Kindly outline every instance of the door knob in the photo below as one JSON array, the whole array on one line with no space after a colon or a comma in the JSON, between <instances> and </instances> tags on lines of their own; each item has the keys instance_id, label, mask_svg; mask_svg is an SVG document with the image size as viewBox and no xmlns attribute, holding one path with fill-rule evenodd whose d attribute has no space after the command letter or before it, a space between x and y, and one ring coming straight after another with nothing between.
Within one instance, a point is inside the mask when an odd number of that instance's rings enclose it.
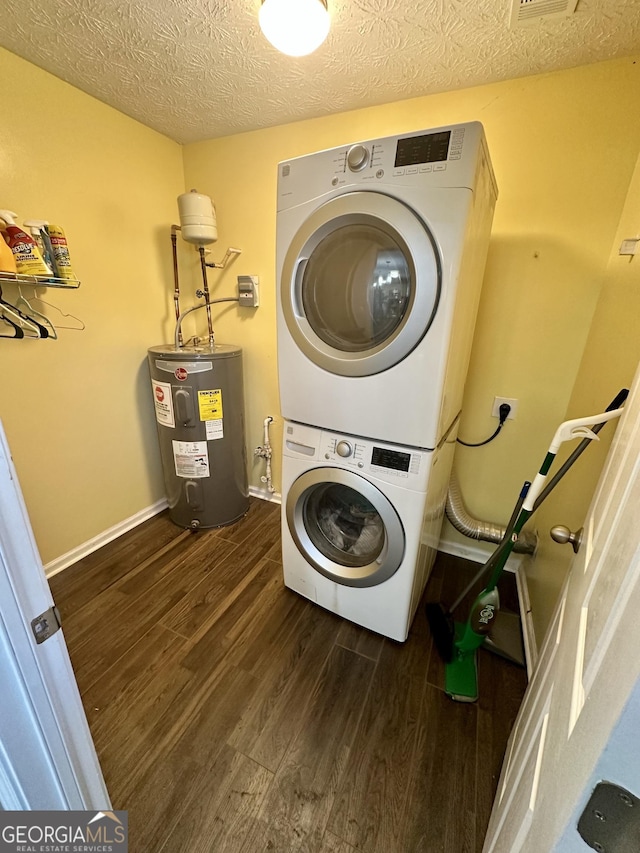
<instances>
[{"instance_id":1,"label":"door knob","mask_svg":"<svg viewBox=\"0 0 640 853\"><path fill-rule=\"evenodd\" d=\"M552 528L550 532L551 539L560 544L570 543L575 553L577 553L581 545L584 531L582 527L575 532L571 532L568 527L561 525L557 525Z\"/></svg>"}]
</instances>

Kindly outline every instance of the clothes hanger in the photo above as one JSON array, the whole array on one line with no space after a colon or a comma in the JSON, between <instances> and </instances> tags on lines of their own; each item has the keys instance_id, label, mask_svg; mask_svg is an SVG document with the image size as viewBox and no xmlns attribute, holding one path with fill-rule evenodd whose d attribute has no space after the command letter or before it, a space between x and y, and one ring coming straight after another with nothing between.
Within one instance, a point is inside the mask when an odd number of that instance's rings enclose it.
<instances>
[{"instance_id":1,"label":"clothes hanger","mask_svg":"<svg viewBox=\"0 0 640 853\"><path fill-rule=\"evenodd\" d=\"M42 314L32 307L28 300L23 296L20 285L17 286L19 297L15 303L16 308L17 308L25 313L30 317L42 323L47 329L50 338L55 339L59 338L55 327L46 315Z\"/></svg>"},{"instance_id":2,"label":"clothes hanger","mask_svg":"<svg viewBox=\"0 0 640 853\"><path fill-rule=\"evenodd\" d=\"M38 326L33 322L24 317L19 311L14 309L10 304L0 298L0 316L3 320L7 321L12 325L16 326L22 330L22 337L39 338L41 337Z\"/></svg>"},{"instance_id":3,"label":"clothes hanger","mask_svg":"<svg viewBox=\"0 0 640 853\"><path fill-rule=\"evenodd\" d=\"M4 338L11 339L13 338L18 339L25 337L23 329L3 314L0 314L0 320L10 326L14 328L14 334L0 334L0 338Z\"/></svg>"},{"instance_id":4,"label":"clothes hanger","mask_svg":"<svg viewBox=\"0 0 640 853\"><path fill-rule=\"evenodd\" d=\"M60 322L55 323L56 328L61 329L77 330L78 331L84 330L86 327L85 323L79 318L72 314L66 313L56 306L47 302L39 296L35 295L26 301L34 311L32 303L35 299L36 300L49 308L51 308L58 312L63 318L70 318L80 325L66 325ZM52 321L48 317L50 324Z\"/></svg>"},{"instance_id":5,"label":"clothes hanger","mask_svg":"<svg viewBox=\"0 0 640 853\"><path fill-rule=\"evenodd\" d=\"M34 332L30 337L45 338L49 337L49 332L47 328L33 319L24 314L14 305L3 298L2 289L0 286L0 310L5 318L8 316L15 323L27 331Z\"/></svg>"}]
</instances>

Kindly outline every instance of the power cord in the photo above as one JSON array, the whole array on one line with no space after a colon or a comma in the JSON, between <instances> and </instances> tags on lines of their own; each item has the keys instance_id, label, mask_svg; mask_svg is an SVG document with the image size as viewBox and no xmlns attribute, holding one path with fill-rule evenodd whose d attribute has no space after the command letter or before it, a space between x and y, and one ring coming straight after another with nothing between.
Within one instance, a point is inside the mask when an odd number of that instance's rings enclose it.
<instances>
[{"instance_id":1,"label":"power cord","mask_svg":"<svg viewBox=\"0 0 640 853\"><path fill-rule=\"evenodd\" d=\"M506 403L502 403L499 408L499 425L492 435L484 441L477 443L468 443L458 438L456 439L458 443L468 447L481 447L491 442L498 436L511 410L511 406Z\"/></svg>"}]
</instances>

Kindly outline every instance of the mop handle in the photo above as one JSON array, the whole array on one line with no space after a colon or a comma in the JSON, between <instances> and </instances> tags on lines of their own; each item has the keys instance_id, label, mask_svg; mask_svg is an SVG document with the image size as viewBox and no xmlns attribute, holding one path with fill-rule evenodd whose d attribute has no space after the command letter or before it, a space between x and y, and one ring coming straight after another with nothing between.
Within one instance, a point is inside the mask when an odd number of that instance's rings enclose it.
<instances>
[{"instance_id":1,"label":"mop handle","mask_svg":"<svg viewBox=\"0 0 640 853\"><path fill-rule=\"evenodd\" d=\"M448 612L453 613L461 603L466 596L481 578L486 574L492 571L494 567L500 560L507 549L511 550L512 544L512 533L524 500L531 484L529 481L525 481L504 533L503 537L497 548L478 572L469 583L450 607Z\"/></svg>"},{"instance_id":2,"label":"mop handle","mask_svg":"<svg viewBox=\"0 0 640 853\"><path fill-rule=\"evenodd\" d=\"M580 443L572 452L542 491L537 497L534 506L534 510L538 508L589 445L593 439L591 438L585 438ZM629 393L628 389L623 388L610 403L605 410L607 412L619 408L624 405ZM606 424L602 422L592 427L592 432L598 434Z\"/></svg>"},{"instance_id":3,"label":"mop handle","mask_svg":"<svg viewBox=\"0 0 640 853\"><path fill-rule=\"evenodd\" d=\"M584 440L598 440L596 433L588 427L597 425L598 432L607 421L620 416L623 411L622 407L614 409L608 409L605 413L583 418L574 419L564 422L558 427L542 465L530 488L526 491L527 483L523 489L525 496L520 511L509 536L505 536L501 544L489 562L493 569L489 582L484 592L492 591L496 586L507 560L522 529L537 507L536 502L543 490L548 473L562 443L581 436ZM614 402L624 402L626 397L621 391Z\"/></svg>"},{"instance_id":4,"label":"mop handle","mask_svg":"<svg viewBox=\"0 0 640 853\"><path fill-rule=\"evenodd\" d=\"M564 422L558 427L542 465L531 486L523 505L523 510L531 514L535 503L544 486L548 472L555 458L562 443L577 438L587 438L591 440L599 440L596 434L588 427L606 422L620 416L625 409L618 408L607 412L592 416L574 419Z\"/></svg>"},{"instance_id":5,"label":"mop handle","mask_svg":"<svg viewBox=\"0 0 640 853\"><path fill-rule=\"evenodd\" d=\"M519 534L527 521L531 517L533 510L527 510L523 505L509 537L504 539L502 544L495 555L496 559L491 577L484 591L485 593L493 590L496 586L508 559L518 538ZM527 502L528 496L525 502Z\"/></svg>"}]
</instances>

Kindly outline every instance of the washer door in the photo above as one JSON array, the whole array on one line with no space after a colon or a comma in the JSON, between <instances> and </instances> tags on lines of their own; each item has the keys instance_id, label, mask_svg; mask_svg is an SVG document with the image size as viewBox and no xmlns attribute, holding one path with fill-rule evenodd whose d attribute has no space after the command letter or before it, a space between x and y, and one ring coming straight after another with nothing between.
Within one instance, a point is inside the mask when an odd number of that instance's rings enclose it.
<instances>
[{"instance_id":1,"label":"washer door","mask_svg":"<svg viewBox=\"0 0 640 853\"><path fill-rule=\"evenodd\" d=\"M405 535L399 516L387 497L375 486L363 477L352 472L334 468L317 468L304 473L291 485L286 502L286 515L289 529L298 548L309 563L324 576L340 584L356 587L367 587L379 584L391 577L401 565L405 548Z\"/></svg>"},{"instance_id":2,"label":"washer door","mask_svg":"<svg viewBox=\"0 0 640 853\"><path fill-rule=\"evenodd\" d=\"M397 199L375 192L353 192L335 198L325 203L306 220L295 235L284 261L281 284L281 298L284 317L291 335L302 352L317 365L335 374L346 376L367 376L387 370L407 356L426 334L435 316L441 288L441 265L434 241L425 223L409 208Z\"/></svg>"}]
</instances>

